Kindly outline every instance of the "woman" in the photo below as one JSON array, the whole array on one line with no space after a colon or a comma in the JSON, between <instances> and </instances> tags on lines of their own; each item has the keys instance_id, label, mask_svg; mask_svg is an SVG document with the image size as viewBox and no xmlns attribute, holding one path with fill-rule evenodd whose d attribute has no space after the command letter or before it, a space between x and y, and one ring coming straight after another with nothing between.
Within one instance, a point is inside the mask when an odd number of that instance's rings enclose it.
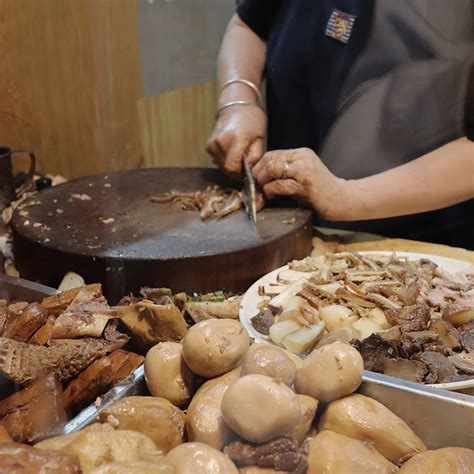
<instances>
[{"instance_id":1,"label":"woman","mask_svg":"<svg viewBox=\"0 0 474 474\"><path fill-rule=\"evenodd\" d=\"M474 138L474 0L457 0L455 9L442 0L283 0L242 0L227 28L218 61L218 80L221 87L216 124L207 148L223 171L236 178L240 177L242 156L247 152L254 176L268 198L278 195L292 196L309 204L324 221L356 221L344 227L473 247L474 143L465 137ZM264 74L266 78L267 117L258 104L258 93ZM262 156L265 137L269 151Z\"/></svg>"}]
</instances>

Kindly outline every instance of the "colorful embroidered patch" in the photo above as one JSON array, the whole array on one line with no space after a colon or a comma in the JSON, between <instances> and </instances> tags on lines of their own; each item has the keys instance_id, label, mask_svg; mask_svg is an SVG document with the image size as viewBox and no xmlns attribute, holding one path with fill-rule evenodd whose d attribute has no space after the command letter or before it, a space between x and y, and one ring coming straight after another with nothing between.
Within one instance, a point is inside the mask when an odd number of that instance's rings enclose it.
<instances>
[{"instance_id":1,"label":"colorful embroidered patch","mask_svg":"<svg viewBox=\"0 0 474 474\"><path fill-rule=\"evenodd\" d=\"M325 34L329 37L334 39L344 44L348 43L356 18L356 16L345 13L337 9L334 9L331 15L327 24Z\"/></svg>"}]
</instances>

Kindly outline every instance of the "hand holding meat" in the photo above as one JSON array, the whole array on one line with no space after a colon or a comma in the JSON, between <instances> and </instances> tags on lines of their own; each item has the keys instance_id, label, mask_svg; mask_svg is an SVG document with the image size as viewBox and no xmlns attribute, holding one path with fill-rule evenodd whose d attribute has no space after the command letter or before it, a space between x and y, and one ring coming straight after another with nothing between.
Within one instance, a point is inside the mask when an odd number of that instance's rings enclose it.
<instances>
[{"instance_id":1,"label":"hand holding meat","mask_svg":"<svg viewBox=\"0 0 474 474\"><path fill-rule=\"evenodd\" d=\"M226 174L232 178L240 178L242 170L242 156L246 152L250 164L254 163L262 156L263 138L266 133L266 117L264 112L257 106L239 106L227 111L223 111L216 121L215 127L207 145L207 150L212 156L215 162L222 170Z\"/></svg>"},{"instance_id":2,"label":"hand holding meat","mask_svg":"<svg viewBox=\"0 0 474 474\"><path fill-rule=\"evenodd\" d=\"M306 147L292 150L282 150L267 152L259 162L254 166L253 171L254 178L263 189L265 196L270 199L278 195L283 196L291 196L311 207L322 217L331 221L339 217L340 203L343 197L344 181L333 175L314 152Z\"/></svg>"}]
</instances>

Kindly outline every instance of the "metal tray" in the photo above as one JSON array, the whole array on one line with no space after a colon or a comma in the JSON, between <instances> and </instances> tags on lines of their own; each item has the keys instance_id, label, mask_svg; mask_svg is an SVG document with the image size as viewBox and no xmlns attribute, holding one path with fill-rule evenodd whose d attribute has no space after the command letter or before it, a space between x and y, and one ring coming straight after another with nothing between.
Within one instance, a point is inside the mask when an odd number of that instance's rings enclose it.
<instances>
[{"instance_id":1,"label":"metal tray","mask_svg":"<svg viewBox=\"0 0 474 474\"><path fill-rule=\"evenodd\" d=\"M19 300L30 302L39 302L45 297L57 294L60 292L56 289L23 279L0 274L0 299L4 299L8 301Z\"/></svg>"},{"instance_id":2,"label":"metal tray","mask_svg":"<svg viewBox=\"0 0 474 474\"><path fill-rule=\"evenodd\" d=\"M362 384L358 392L368 396L382 403L399 416L415 431L430 449L435 449L443 447L463 447L474 449L474 431L471 424L474 419L474 397L468 395L445 391L371 372L365 371ZM85 409L66 425L63 431L64 434L75 432L98 420L99 413L116 400L133 395L148 395L144 378L144 367L140 366L134 373L131 379L115 387L102 398L100 405L93 405Z\"/></svg>"}]
</instances>

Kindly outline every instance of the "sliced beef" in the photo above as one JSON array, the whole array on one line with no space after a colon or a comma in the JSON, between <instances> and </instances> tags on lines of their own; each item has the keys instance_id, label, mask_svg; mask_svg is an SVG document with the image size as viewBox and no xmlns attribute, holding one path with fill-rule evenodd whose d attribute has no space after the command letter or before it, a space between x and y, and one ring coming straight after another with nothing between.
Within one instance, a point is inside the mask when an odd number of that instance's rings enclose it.
<instances>
[{"instance_id":1,"label":"sliced beef","mask_svg":"<svg viewBox=\"0 0 474 474\"><path fill-rule=\"evenodd\" d=\"M425 379L425 383L445 383L453 381L457 378L457 373L456 368L452 361L442 354L438 352L428 352L417 353L413 358L422 362L427 366L428 374Z\"/></svg>"},{"instance_id":2,"label":"sliced beef","mask_svg":"<svg viewBox=\"0 0 474 474\"><path fill-rule=\"evenodd\" d=\"M394 344L384 339L378 334L374 333L367 338L361 341L354 340L350 342L361 354L364 361L364 365L365 369L377 372L383 372L385 360L391 358L406 358L406 354L398 347Z\"/></svg>"},{"instance_id":3,"label":"sliced beef","mask_svg":"<svg viewBox=\"0 0 474 474\"><path fill-rule=\"evenodd\" d=\"M415 360L395 359L387 358L384 362L383 374L395 377L414 382L423 382L424 379L427 372L427 367L423 362Z\"/></svg>"},{"instance_id":4,"label":"sliced beef","mask_svg":"<svg viewBox=\"0 0 474 474\"><path fill-rule=\"evenodd\" d=\"M307 466L307 448L304 444L300 449L299 443L293 438L287 437L281 437L262 444L252 444L241 440L233 442L225 447L224 452L237 464L241 466L258 466L264 468L270 468L279 471L287 471L295 473L302 473L306 472Z\"/></svg>"},{"instance_id":5,"label":"sliced beef","mask_svg":"<svg viewBox=\"0 0 474 474\"><path fill-rule=\"evenodd\" d=\"M250 320L252 325L254 329L260 333L265 335L269 335L269 331L270 327L274 324L274 317L270 308L262 310L255 316Z\"/></svg>"},{"instance_id":6,"label":"sliced beef","mask_svg":"<svg viewBox=\"0 0 474 474\"><path fill-rule=\"evenodd\" d=\"M386 309L385 312L386 317L390 324L395 325L399 325L403 332L421 331L427 328L431 318L429 307L424 303L419 303L414 305L396 309Z\"/></svg>"},{"instance_id":7,"label":"sliced beef","mask_svg":"<svg viewBox=\"0 0 474 474\"><path fill-rule=\"evenodd\" d=\"M457 354L447 357L455 366L458 370L466 374L474 375L474 353L461 353Z\"/></svg>"},{"instance_id":8,"label":"sliced beef","mask_svg":"<svg viewBox=\"0 0 474 474\"><path fill-rule=\"evenodd\" d=\"M460 334L458 330L448 322L440 319L441 320L433 320L430 325L430 330L436 332L439 340L442 345L445 349L459 349L461 346Z\"/></svg>"}]
</instances>

